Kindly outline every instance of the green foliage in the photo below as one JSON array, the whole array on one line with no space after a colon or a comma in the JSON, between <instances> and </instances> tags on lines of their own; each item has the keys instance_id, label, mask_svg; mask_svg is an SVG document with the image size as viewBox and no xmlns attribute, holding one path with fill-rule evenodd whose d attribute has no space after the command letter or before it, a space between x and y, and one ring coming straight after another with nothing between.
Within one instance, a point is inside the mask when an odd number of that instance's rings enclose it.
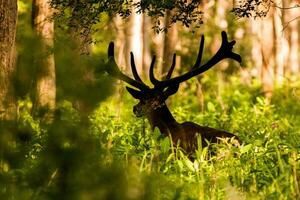
<instances>
[{"instance_id":1,"label":"green foliage","mask_svg":"<svg viewBox=\"0 0 300 200\"><path fill-rule=\"evenodd\" d=\"M76 45L58 34L53 51L56 57L58 100L57 110L52 124L43 124L33 111L34 104L27 93L32 90L32 71L34 71L34 57L39 57L38 45L39 41L31 32L22 18L19 22L19 32L18 43L19 61L18 65L20 73L17 77L19 100L19 116L16 122L0 121L0 199L77 199L81 200L98 199L233 199L299 199L299 186L300 148L298 142L300 138L300 83L288 83L283 87L276 90L270 100L264 98L260 87L254 80L251 87L239 84L238 76L232 76L223 82L218 82L221 78L213 70L202 76L201 81L202 94L204 101L200 101L197 95L199 91L199 81L193 78L180 88L177 95L172 96L169 103L170 109L179 122L192 121L202 125L223 129L235 133L245 143L241 145L233 145L234 141L225 140L221 143L202 148L200 144L193 161L189 159L180 148L173 147L169 138L163 138L158 130L151 131L147 119L137 119L132 112L132 106L136 103L127 93L123 94L121 89L119 95L106 98L113 91L112 80L104 75L100 58L105 58L104 54L86 56L75 53ZM117 5L122 4L122 12L126 15L127 4L122 1L109 1L114 5L112 9L120 9ZM183 63L191 62L190 55L184 55ZM69 6L70 1L57 1L63 6ZM143 5L146 11L150 5L157 1L147 1L148 4ZM171 1L161 1L161 5L172 6ZM213 40L213 34L208 34L207 43ZM76 1L83 3L97 1ZM23 4L22 9L30 9ZM204 54L204 60L210 56ZM105 52L101 48L98 52ZM108 1L100 1L108 4Z\"/></svg>"},{"instance_id":2,"label":"green foliage","mask_svg":"<svg viewBox=\"0 0 300 200\"><path fill-rule=\"evenodd\" d=\"M162 17L164 17L167 11L172 11L170 19L172 24L177 22L181 22L184 26L188 27L193 24L199 26L202 22L202 12L199 8L202 1L170 0L161 1L157 0L144 0L137 2L132 1L134 0L127 0L123 1L117 0L105 0L83 1L59 0L51 0L51 4L57 11L56 15L58 19L69 23L73 26L88 28L89 29L100 21L100 16L102 13L106 13L109 15L114 15L118 14L124 18L131 16L131 12L141 13L145 13L155 19L155 24L153 28L157 31L164 30L169 27L161 27L161 23Z\"/></svg>"},{"instance_id":3,"label":"green foliage","mask_svg":"<svg viewBox=\"0 0 300 200\"><path fill-rule=\"evenodd\" d=\"M260 17L265 17L267 14L270 8L274 3L272 0L240 0L242 1L238 1L238 3L236 6L232 11L239 17L248 17L246 18L253 17L255 18Z\"/></svg>"},{"instance_id":4,"label":"green foliage","mask_svg":"<svg viewBox=\"0 0 300 200\"><path fill-rule=\"evenodd\" d=\"M112 89L111 79L104 75L104 64L101 58L105 56L100 54L94 55L81 55L77 52L78 46L74 42L60 34L57 37L54 50L55 56L57 92L57 97L58 101L65 100L71 101L76 108L82 112L82 114L88 115L97 105L99 102L103 100L111 93Z\"/></svg>"},{"instance_id":5,"label":"green foliage","mask_svg":"<svg viewBox=\"0 0 300 200\"><path fill-rule=\"evenodd\" d=\"M299 105L298 84L279 89L274 94L274 98L270 101L262 97L259 87L246 87L238 84L234 78L224 86L219 94L210 89L214 84L214 79L205 83L205 77L203 87L205 97L204 108L201 113L200 106L195 94L196 88L191 87L187 92L179 91L184 98L179 101L175 101L176 95L172 101L170 107L178 121L190 120L200 124L228 130L238 135L245 144L239 146L233 145L234 141L225 140L221 143L204 148L199 147L194 160L190 160L181 150L172 146L169 139L161 137L159 130L151 131L147 121L143 119L137 119L132 113L133 100L127 93L121 95L122 101L114 96L101 103L97 109L90 116L89 124L82 120L70 102L64 101L59 104L59 110L52 125L44 126L30 116L31 103L27 101L20 102L20 117L17 126L7 124L1 130L1 189L0 194L2 199L127 199L232 199L236 197L248 199L296 199L299 191L298 187L299 181L299 144L300 128L298 119L299 113L297 105ZM288 95L282 100L282 95Z\"/></svg>"}]
</instances>

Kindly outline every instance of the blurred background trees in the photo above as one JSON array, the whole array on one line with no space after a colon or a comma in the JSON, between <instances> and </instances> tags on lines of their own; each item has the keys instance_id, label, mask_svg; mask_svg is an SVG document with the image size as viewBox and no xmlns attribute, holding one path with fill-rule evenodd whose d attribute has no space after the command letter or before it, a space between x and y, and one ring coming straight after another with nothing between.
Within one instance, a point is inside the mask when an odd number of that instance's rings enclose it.
<instances>
[{"instance_id":1,"label":"blurred background trees","mask_svg":"<svg viewBox=\"0 0 300 200\"><path fill-rule=\"evenodd\" d=\"M295 80L299 72L299 22L297 14L299 10L298 1L255 1L251 0L226 2L222 1L157 1L118 1L109 3L105 1L95 1L91 3L86 2L81 4L81 8L72 2L66 3L53 0L53 4L60 12L60 17L71 18L66 14L68 9L83 9L94 8L85 11L85 18L89 17L94 18L102 13L105 7L111 21L107 22L107 26L112 27L114 35L111 39L116 40L118 52L118 62L126 69L129 65L129 51L134 52L139 72L146 74L150 59L150 55L158 54L158 65L157 72L163 74L170 64L174 52L179 53L177 65L181 66L180 70L191 63L184 58L187 57L191 58L196 51L200 34L205 34L208 38L205 51L208 55L213 53L217 46L215 42L218 37L218 31L227 30L233 38L239 41L239 46L244 58L243 69L240 70L243 81L248 82L253 79L259 80L266 96L270 96L275 86L279 86L291 80ZM75 25L80 26L90 26L91 31L99 21L86 19ZM234 68L230 65L222 64L223 68L215 69L219 71L228 72ZM104 34L102 29L98 34ZM94 38L98 35L95 30Z\"/></svg>"},{"instance_id":2,"label":"blurred background trees","mask_svg":"<svg viewBox=\"0 0 300 200\"><path fill-rule=\"evenodd\" d=\"M32 95L35 109L54 110L56 102L57 88L60 81L55 81L61 68L57 66L60 56L55 58L56 47L54 43L61 40L63 36L74 45L70 48L81 58L88 58L97 53L105 54L106 46L110 40L115 40L117 48L117 58L119 65L128 70L130 63L130 50L134 53L139 73L145 76L151 60L151 55L158 55L156 73L163 76L171 62L173 53L177 53L177 73L187 70L183 67L191 65L196 53L201 33L207 36L205 52L207 58L215 52L218 44L220 30L226 30L232 38L239 41L237 51L241 53L244 58L243 68L239 69L230 63L222 63L215 71L221 76L225 74L239 71L242 81L248 84L255 79L259 81L266 96L271 96L274 87L279 86L290 81L295 81L299 73L299 26L297 1L254 1L250 0L226 2L222 1L185 1L181 0L171 1L87 1L33 0L20 3L24 9L20 9L19 26L21 30L31 17L33 33L40 41L39 49L32 50L39 53L31 59L35 74L31 78L27 78L36 90ZM86 73L85 81L89 82L87 77L91 75L91 69L81 73ZM19 77L19 85L27 85L21 81ZM77 102L77 108L84 106ZM12 20L11 27L16 27ZM12 33L9 37L16 38ZM19 37L25 34L20 33Z\"/></svg>"},{"instance_id":3,"label":"blurred background trees","mask_svg":"<svg viewBox=\"0 0 300 200\"><path fill-rule=\"evenodd\" d=\"M300 70L299 49L300 41L299 0L277 1L255 0L235 1L213 0L165 0L122 1L116 0L0 0L0 113L1 117L0 130L0 199L77 199L153 199L153 187L168 187L166 196L174 193L174 200L185 186L182 176L192 183L197 182L194 198L198 197L203 181L188 160L169 156L169 142L160 140L157 131L151 135L144 121L138 121L131 114L132 101L122 94L122 86L117 92L120 98L110 98L108 103L118 108L107 107L99 104L113 93L113 80L104 73L103 66L107 56L107 46L110 41L115 41L117 62L128 75L130 71L130 50L134 53L138 70L146 82L152 55L157 55L156 76L163 78L173 58L173 53L177 54L175 75L188 71L195 61L201 35L205 35L204 63L216 52L221 40L220 31L226 30L230 38L236 40L235 52L241 54L243 59L242 67L230 62L223 62L208 72L183 85L180 92L183 98L172 102L177 108L174 113L180 120L189 118L205 125L209 125L237 133L244 141L254 144L241 151L244 156L238 168L235 149L224 157L225 147L221 158L227 161L216 165L217 173L225 173L226 184L233 182L243 190L263 195L259 187L264 187L264 192L274 196L273 189L280 190L279 184L285 185L282 191L297 199L299 192L297 174L299 166L299 118L299 82ZM214 188L216 198L225 187L216 184L215 174L210 174L212 164L208 162L204 165L195 163L195 167L208 166L205 172L207 188ZM176 190L168 184L180 183ZM123 101L130 103L125 109L121 106ZM249 166L249 171L243 171L245 166ZM282 160L277 164L278 154ZM273 177L268 180L260 177ZM264 168L259 165L270 164ZM141 176L140 171L148 173ZM286 176L289 181L282 181ZM182 174L177 178L177 172Z\"/></svg>"}]
</instances>

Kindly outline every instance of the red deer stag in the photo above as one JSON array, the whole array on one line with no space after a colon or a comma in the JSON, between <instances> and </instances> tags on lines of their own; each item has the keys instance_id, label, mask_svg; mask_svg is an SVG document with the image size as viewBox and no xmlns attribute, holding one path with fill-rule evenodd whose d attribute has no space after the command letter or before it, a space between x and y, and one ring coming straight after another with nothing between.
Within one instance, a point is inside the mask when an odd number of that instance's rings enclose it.
<instances>
[{"instance_id":1,"label":"red deer stag","mask_svg":"<svg viewBox=\"0 0 300 200\"><path fill-rule=\"evenodd\" d=\"M188 154L194 152L197 147L197 134L201 134L202 142L202 146L207 146L207 141L214 143L218 142L218 138L228 138L235 137L238 139L234 134L208 127L201 126L192 122L188 122L178 123L172 115L165 102L167 98L177 92L180 84L181 83L208 70L219 62L224 59L229 58L241 63L241 57L232 51L235 41L228 42L226 31L221 33L222 37L222 43L219 49L214 56L203 65L201 63L204 45L204 36L201 37L201 40L197 59L193 67L187 72L180 76L170 78L174 69L176 60L176 54L174 54L172 64L164 80L159 80L155 78L154 73L155 56L154 55L150 66L149 75L150 80L154 87L152 88L145 84L139 76L136 69L133 53L131 51L131 68L134 79L122 73L116 63L114 56L114 43L110 42L108 49L108 61L106 65L106 72L115 78L124 81L132 87L126 87L127 90L134 98L139 100L139 103L133 107L134 114L138 117L147 116L153 130L156 126L164 136L171 136L173 144L175 145L179 144Z\"/></svg>"}]
</instances>

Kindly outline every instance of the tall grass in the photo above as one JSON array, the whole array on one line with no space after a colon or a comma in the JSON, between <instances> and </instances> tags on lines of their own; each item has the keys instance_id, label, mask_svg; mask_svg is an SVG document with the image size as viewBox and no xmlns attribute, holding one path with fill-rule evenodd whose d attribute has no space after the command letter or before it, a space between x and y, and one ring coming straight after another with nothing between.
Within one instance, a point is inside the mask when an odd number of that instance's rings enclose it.
<instances>
[{"instance_id":1,"label":"tall grass","mask_svg":"<svg viewBox=\"0 0 300 200\"><path fill-rule=\"evenodd\" d=\"M200 145L192 160L187 157L182 150L171 145L169 138L164 138L157 129L152 132L146 119L136 118L132 112L132 107L136 102L126 93L113 96L101 103L89 117L90 124L81 123L79 114L68 101L61 101L56 118L52 125L44 125L30 115L31 103L25 100L20 102L20 117L18 123L1 131L1 141L7 142L1 146L0 193L1 199L124 199L280 199L300 199L299 183L300 147L298 143L300 136L299 84L285 86L275 91L272 99L266 100L258 87L248 87L238 84L236 80L232 80L218 93L208 88L215 86L212 82L203 85L204 102L202 106L196 94L197 87L179 91L181 96L180 101L174 96L168 104L176 119L180 122L188 120L204 125L226 130L234 133L240 137L244 144L238 144L232 140L224 140L219 144L211 144L203 149ZM193 80L189 84L194 85Z\"/></svg>"}]
</instances>

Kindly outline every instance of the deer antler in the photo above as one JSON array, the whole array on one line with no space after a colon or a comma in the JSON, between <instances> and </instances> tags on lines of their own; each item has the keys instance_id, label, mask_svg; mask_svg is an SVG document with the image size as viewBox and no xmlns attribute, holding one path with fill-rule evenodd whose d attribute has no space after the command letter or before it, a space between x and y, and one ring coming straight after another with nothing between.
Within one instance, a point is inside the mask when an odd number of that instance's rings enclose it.
<instances>
[{"instance_id":1,"label":"deer antler","mask_svg":"<svg viewBox=\"0 0 300 200\"><path fill-rule=\"evenodd\" d=\"M170 68L165 78L165 80L167 80L171 78L173 72L176 65L176 55L174 52L172 63Z\"/></svg>"},{"instance_id":2,"label":"deer antler","mask_svg":"<svg viewBox=\"0 0 300 200\"><path fill-rule=\"evenodd\" d=\"M132 86L141 90L148 90L149 88L148 86L143 83L138 74L135 66L133 54L131 52L131 64L132 72L134 76L135 80L126 75L121 72L117 64L116 63L114 55L114 43L112 42L110 42L108 49L108 60L106 70L110 75L127 83Z\"/></svg>"},{"instance_id":3,"label":"deer antler","mask_svg":"<svg viewBox=\"0 0 300 200\"><path fill-rule=\"evenodd\" d=\"M199 49L197 59L194 65L191 69L191 71L201 66L202 57L203 53L204 45L204 37L202 34L201 39L201 40Z\"/></svg>"},{"instance_id":4,"label":"deer antler","mask_svg":"<svg viewBox=\"0 0 300 200\"><path fill-rule=\"evenodd\" d=\"M156 59L156 58L155 54L152 58L152 59L149 70L149 76L151 83L155 86L160 82L159 80L155 78L154 73L154 67Z\"/></svg>"},{"instance_id":5,"label":"deer antler","mask_svg":"<svg viewBox=\"0 0 300 200\"><path fill-rule=\"evenodd\" d=\"M137 72L135 63L134 56L133 52L130 52L130 54L131 60L130 58L131 65L132 73L136 81L143 83L145 85L141 79Z\"/></svg>"},{"instance_id":6,"label":"deer antler","mask_svg":"<svg viewBox=\"0 0 300 200\"><path fill-rule=\"evenodd\" d=\"M223 30L221 34L222 38L222 43L219 49L213 57L208 61L205 64L201 65L204 46L204 37L202 34L197 59L193 67L189 71L182 75L174 78L171 78L173 72L176 64L176 54L174 54L171 66L164 80L161 81L155 78L154 73L154 69L156 58L157 57L153 56L149 71L149 77L151 82L154 86L153 89L162 91L166 88L171 88L165 92L166 95L173 94L178 90L179 84L185 81L206 71L224 59L229 58L241 63L242 61L241 57L237 54L232 51L233 47L236 43L234 40L229 43L226 32ZM114 56L114 42L110 42L108 50L108 65L106 71L111 75L116 78L121 80L138 89L146 91L151 90L149 86L148 86L142 81L137 72L133 52L130 53L131 57L131 66L132 72L134 79L122 73L116 63Z\"/></svg>"},{"instance_id":7,"label":"deer antler","mask_svg":"<svg viewBox=\"0 0 300 200\"><path fill-rule=\"evenodd\" d=\"M234 40L230 42L228 40L227 35L225 31L222 31L221 36L222 34L222 43L219 49L215 55L206 63L201 66L200 67L203 52L204 42L204 36L201 37L201 39L198 56L197 55L197 60L195 64L191 69L191 70L180 76L174 78L168 79L162 81L158 81L155 85L157 87L161 88L165 88L171 86L175 84L179 84L185 81L206 71L215 65L222 60L228 58L232 59L240 63L242 62L241 56L233 52L232 51L233 47L236 42Z\"/></svg>"}]
</instances>

